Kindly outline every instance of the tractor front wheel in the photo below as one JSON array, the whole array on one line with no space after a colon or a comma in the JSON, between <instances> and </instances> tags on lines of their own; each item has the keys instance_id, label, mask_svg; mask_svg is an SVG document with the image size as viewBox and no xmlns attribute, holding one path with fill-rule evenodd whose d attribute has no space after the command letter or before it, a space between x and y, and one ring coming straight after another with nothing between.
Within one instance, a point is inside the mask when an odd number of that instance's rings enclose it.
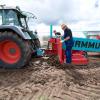
<instances>
[{"instance_id":1,"label":"tractor front wheel","mask_svg":"<svg viewBox=\"0 0 100 100\"><path fill-rule=\"evenodd\" d=\"M1 66L5 68L20 68L27 64L27 63L31 56L31 51L30 46L28 42L24 40L15 33L11 32L2 32L4 33L0 33L0 54Z\"/></svg>"}]
</instances>

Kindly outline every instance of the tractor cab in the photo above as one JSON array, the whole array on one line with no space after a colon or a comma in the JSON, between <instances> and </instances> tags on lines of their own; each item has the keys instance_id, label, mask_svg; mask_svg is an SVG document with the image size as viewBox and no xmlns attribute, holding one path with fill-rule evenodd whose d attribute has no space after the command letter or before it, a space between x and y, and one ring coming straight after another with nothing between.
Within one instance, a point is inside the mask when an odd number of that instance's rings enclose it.
<instances>
[{"instance_id":1,"label":"tractor cab","mask_svg":"<svg viewBox=\"0 0 100 100\"><path fill-rule=\"evenodd\" d=\"M4 6L0 8L0 25L13 25L23 27L24 29L28 29L27 21L26 20L28 16L25 15L18 7L14 8L9 8L11 7L8 8Z\"/></svg>"},{"instance_id":2,"label":"tractor cab","mask_svg":"<svg viewBox=\"0 0 100 100\"><path fill-rule=\"evenodd\" d=\"M40 48L40 42L38 37L30 30L29 29L28 24L27 24L30 17L33 18L35 18L35 16L31 13L21 11L19 7L14 8L12 7L8 7L4 5L0 5L0 66L4 67L5 68L20 68L24 66L28 63L30 59L32 54L38 56L40 56L40 52L42 55ZM29 16L30 15L32 16Z\"/></svg>"}]
</instances>

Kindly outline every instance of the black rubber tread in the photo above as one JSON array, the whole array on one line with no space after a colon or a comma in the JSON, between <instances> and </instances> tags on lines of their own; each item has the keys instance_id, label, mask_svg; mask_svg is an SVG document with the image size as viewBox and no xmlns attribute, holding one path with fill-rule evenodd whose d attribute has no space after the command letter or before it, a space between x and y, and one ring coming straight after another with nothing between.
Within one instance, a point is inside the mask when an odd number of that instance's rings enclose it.
<instances>
[{"instance_id":1,"label":"black rubber tread","mask_svg":"<svg viewBox=\"0 0 100 100\"><path fill-rule=\"evenodd\" d=\"M29 45L31 45L29 41L27 41L26 45L27 49L27 53L25 54L27 54L27 58L28 58L25 65L29 63L32 53L31 46Z\"/></svg>"},{"instance_id":2,"label":"black rubber tread","mask_svg":"<svg viewBox=\"0 0 100 100\"><path fill-rule=\"evenodd\" d=\"M10 69L10 68L14 69L17 68L21 68L27 64L31 57L31 49L29 43L29 42L24 40L15 33L11 32L6 32L8 31L1 33L0 36L0 42L5 40L9 40L7 39L14 41L17 45L18 43L19 48L20 46L21 52L21 56L20 60L16 63L12 64L5 63L5 62L1 60L2 67L5 68Z\"/></svg>"}]
</instances>

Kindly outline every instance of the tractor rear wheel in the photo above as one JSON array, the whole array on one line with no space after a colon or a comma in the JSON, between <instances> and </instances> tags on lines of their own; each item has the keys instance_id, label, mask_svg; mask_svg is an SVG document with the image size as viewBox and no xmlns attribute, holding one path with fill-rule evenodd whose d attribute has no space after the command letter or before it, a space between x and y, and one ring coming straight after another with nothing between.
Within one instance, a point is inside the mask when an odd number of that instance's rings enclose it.
<instances>
[{"instance_id":1,"label":"tractor rear wheel","mask_svg":"<svg viewBox=\"0 0 100 100\"><path fill-rule=\"evenodd\" d=\"M20 68L27 64L31 56L31 51L30 46L28 42L29 41L26 41L24 40L15 33L11 32L4 32L0 33L0 54L1 66L4 68Z\"/></svg>"}]
</instances>

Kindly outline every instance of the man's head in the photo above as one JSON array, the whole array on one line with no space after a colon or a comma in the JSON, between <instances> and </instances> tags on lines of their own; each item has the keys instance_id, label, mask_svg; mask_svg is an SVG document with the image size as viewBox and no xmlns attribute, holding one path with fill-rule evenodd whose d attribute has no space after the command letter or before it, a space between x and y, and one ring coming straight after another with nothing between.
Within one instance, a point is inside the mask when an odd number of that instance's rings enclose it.
<instances>
[{"instance_id":1,"label":"man's head","mask_svg":"<svg viewBox=\"0 0 100 100\"><path fill-rule=\"evenodd\" d=\"M56 34L56 30L54 30L53 33Z\"/></svg>"},{"instance_id":2,"label":"man's head","mask_svg":"<svg viewBox=\"0 0 100 100\"><path fill-rule=\"evenodd\" d=\"M63 24L61 24L62 31L63 29L64 31L67 27L68 29L67 25Z\"/></svg>"}]
</instances>

